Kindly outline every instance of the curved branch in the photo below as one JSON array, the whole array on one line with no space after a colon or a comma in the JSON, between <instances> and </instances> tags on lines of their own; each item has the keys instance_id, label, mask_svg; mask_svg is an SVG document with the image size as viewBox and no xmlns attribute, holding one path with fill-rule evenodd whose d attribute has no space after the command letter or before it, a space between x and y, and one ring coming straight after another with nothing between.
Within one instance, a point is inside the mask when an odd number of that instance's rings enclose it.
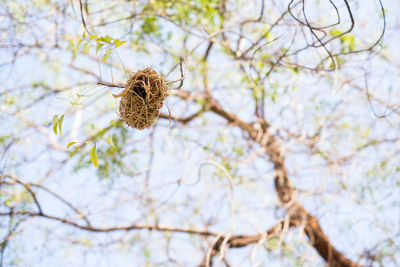
<instances>
[{"instance_id":1,"label":"curved branch","mask_svg":"<svg viewBox=\"0 0 400 267\"><path fill-rule=\"evenodd\" d=\"M363 266L348 259L332 245L329 239L324 233L319 223L317 218L313 216L296 200L295 191L291 186L281 147L276 137L269 133L269 123L264 120L259 118L255 123L249 123L240 119L238 116L226 110L208 94L199 95L196 97L187 92L182 91L178 96L186 100L191 99L201 99L206 100L206 109L224 118L228 123L236 126L247 132L252 140L264 148L274 166L275 174L274 183L278 198L282 204L287 210L289 214L289 227L297 227L305 224L305 232L309 239L311 244L317 251L322 258L330 265L349 267L356 267Z\"/></svg>"}]
</instances>

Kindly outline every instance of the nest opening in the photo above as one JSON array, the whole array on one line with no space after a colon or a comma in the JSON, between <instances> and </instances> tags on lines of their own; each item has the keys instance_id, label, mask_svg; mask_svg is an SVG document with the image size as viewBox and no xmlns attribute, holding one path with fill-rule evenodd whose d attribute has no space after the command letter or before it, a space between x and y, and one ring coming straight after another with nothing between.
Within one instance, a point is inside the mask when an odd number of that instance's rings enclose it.
<instances>
[{"instance_id":1,"label":"nest opening","mask_svg":"<svg viewBox=\"0 0 400 267\"><path fill-rule=\"evenodd\" d=\"M142 85L138 85L134 87L134 91L143 99L145 99L147 94L146 95L146 91L145 89Z\"/></svg>"},{"instance_id":2,"label":"nest opening","mask_svg":"<svg viewBox=\"0 0 400 267\"><path fill-rule=\"evenodd\" d=\"M145 87L149 82L144 75L137 75L136 80L136 81L133 86L131 84L131 87L133 87L133 91L137 94L143 99L146 99L147 94L146 91Z\"/></svg>"},{"instance_id":3,"label":"nest opening","mask_svg":"<svg viewBox=\"0 0 400 267\"><path fill-rule=\"evenodd\" d=\"M168 94L168 88L163 77L151 68L142 69L130 75L126 83L125 90L119 95L116 97L121 97L119 108L119 117L129 126L138 129L142 129L149 128L159 116L159 111L163 105L163 102Z\"/></svg>"}]
</instances>

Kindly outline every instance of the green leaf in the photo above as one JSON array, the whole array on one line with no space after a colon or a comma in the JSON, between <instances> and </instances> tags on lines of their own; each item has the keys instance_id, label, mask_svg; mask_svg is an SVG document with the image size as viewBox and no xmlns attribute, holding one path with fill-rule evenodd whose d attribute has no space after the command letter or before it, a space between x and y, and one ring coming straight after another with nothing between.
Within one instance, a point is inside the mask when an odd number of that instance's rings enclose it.
<instances>
[{"instance_id":1,"label":"green leaf","mask_svg":"<svg viewBox=\"0 0 400 267\"><path fill-rule=\"evenodd\" d=\"M83 39L79 39L77 43L76 48L79 49L81 42L82 44Z\"/></svg>"},{"instance_id":2,"label":"green leaf","mask_svg":"<svg viewBox=\"0 0 400 267\"><path fill-rule=\"evenodd\" d=\"M340 30L334 29L332 29L329 31L330 35L335 36L340 35L342 32Z\"/></svg>"},{"instance_id":3,"label":"green leaf","mask_svg":"<svg viewBox=\"0 0 400 267\"><path fill-rule=\"evenodd\" d=\"M94 166L97 167L98 167L98 160L96 148L96 142L90 151L90 159Z\"/></svg>"},{"instance_id":4,"label":"green leaf","mask_svg":"<svg viewBox=\"0 0 400 267\"><path fill-rule=\"evenodd\" d=\"M96 54L104 45L104 43L102 43L98 42L96 46Z\"/></svg>"},{"instance_id":5,"label":"green leaf","mask_svg":"<svg viewBox=\"0 0 400 267\"><path fill-rule=\"evenodd\" d=\"M109 135L107 139L107 142L113 149L117 149L116 148L113 142L111 135Z\"/></svg>"},{"instance_id":6,"label":"green leaf","mask_svg":"<svg viewBox=\"0 0 400 267\"><path fill-rule=\"evenodd\" d=\"M154 17L147 17L145 18L141 27L143 32L147 34L157 33L159 28L158 22L156 18L156 17L152 16Z\"/></svg>"},{"instance_id":7,"label":"green leaf","mask_svg":"<svg viewBox=\"0 0 400 267\"><path fill-rule=\"evenodd\" d=\"M269 239L268 240L268 247L272 248L276 248L279 243L279 237L273 237Z\"/></svg>"},{"instance_id":8,"label":"green leaf","mask_svg":"<svg viewBox=\"0 0 400 267\"><path fill-rule=\"evenodd\" d=\"M58 120L58 124L60 135L61 137L62 135L62 125L64 117L64 115L62 115Z\"/></svg>"},{"instance_id":9,"label":"green leaf","mask_svg":"<svg viewBox=\"0 0 400 267\"><path fill-rule=\"evenodd\" d=\"M92 40L97 38L97 36L92 34L89 35L89 40Z\"/></svg>"},{"instance_id":10,"label":"green leaf","mask_svg":"<svg viewBox=\"0 0 400 267\"><path fill-rule=\"evenodd\" d=\"M80 103L78 102L79 98L78 100L74 100L70 101L70 104L74 106L74 105L78 106L79 105L83 105L83 103Z\"/></svg>"},{"instance_id":11,"label":"green leaf","mask_svg":"<svg viewBox=\"0 0 400 267\"><path fill-rule=\"evenodd\" d=\"M111 54L111 49L109 49L111 48L107 49L103 57L103 62L107 62L107 61Z\"/></svg>"},{"instance_id":12,"label":"green leaf","mask_svg":"<svg viewBox=\"0 0 400 267\"><path fill-rule=\"evenodd\" d=\"M119 39L115 39L114 41L115 47L118 47L127 42L125 41L120 41Z\"/></svg>"},{"instance_id":13,"label":"green leaf","mask_svg":"<svg viewBox=\"0 0 400 267\"><path fill-rule=\"evenodd\" d=\"M354 36L350 35L345 35L340 37L340 40L344 47L349 51L350 51L354 50L355 44L355 40Z\"/></svg>"},{"instance_id":14,"label":"green leaf","mask_svg":"<svg viewBox=\"0 0 400 267\"><path fill-rule=\"evenodd\" d=\"M90 51L91 45L88 43L84 43L83 46L83 50L84 54L88 55L89 53L89 49Z\"/></svg>"},{"instance_id":15,"label":"green leaf","mask_svg":"<svg viewBox=\"0 0 400 267\"><path fill-rule=\"evenodd\" d=\"M89 95L77 94L78 99L79 98L84 97L89 97Z\"/></svg>"},{"instance_id":16,"label":"green leaf","mask_svg":"<svg viewBox=\"0 0 400 267\"><path fill-rule=\"evenodd\" d=\"M58 119L58 115L54 115L52 119L53 130L56 135L57 135L57 127Z\"/></svg>"},{"instance_id":17,"label":"green leaf","mask_svg":"<svg viewBox=\"0 0 400 267\"><path fill-rule=\"evenodd\" d=\"M68 148L77 143L78 142L71 142L67 145L67 149Z\"/></svg>"},{"instance_id":18,"label":"green leaf","mask_svg":"<svg viewBox=\"0 0 400 267\"><path fill-rule=\"evenodd\" d=\"M110 43L108 44L112 44L113 38L111 38L111 37L107 35L103 38L105 38L105 42Z\"/></svg>"},{"instance_id":19,"label":"green leaf","mask_svg":"<svg viewBox=\"0 0 400 267\"><path fill-rule=\"evenodd\" d=\"M11 136L10 135L8 136L0 136L0 144L5 142L6 140L10 139ZM1 193L0 195L1 197Z\"/></svg>"},{"instance_id":20,"label":"green leaf","mask_svg":"<svg viewBox=\"0 0 400 267\"><path fill-rule=\"evenodd\" d=\"M100 37L96 39L96 41L100 42L109 43L107 44L112 44L113 38L111 38L111 37L107 35L108 36L102 37Z\"/></svg>"}]
</instances>

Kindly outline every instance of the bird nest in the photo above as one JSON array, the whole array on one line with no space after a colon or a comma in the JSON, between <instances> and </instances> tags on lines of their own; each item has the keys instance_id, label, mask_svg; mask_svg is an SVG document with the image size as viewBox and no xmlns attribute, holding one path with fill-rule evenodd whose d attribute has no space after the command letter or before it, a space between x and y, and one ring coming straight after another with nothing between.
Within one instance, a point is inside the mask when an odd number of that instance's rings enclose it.
<instances>
[{"instance_id":1,"label":"bird nest","mask_svg":"<svg viewBox=\"0 0 400 267\"><path fill-rule=\"evenodd\" d=\"M163 77L151 68L147 68L131 74L126 82L125 89L120 95L114 95L114 97L121 97L119 108L119 117L129 126L138 129L142 129L149 128L159 116L159 111L163 105L163 102L168 94L168 88Z\"/></svg>"}]
</instances>

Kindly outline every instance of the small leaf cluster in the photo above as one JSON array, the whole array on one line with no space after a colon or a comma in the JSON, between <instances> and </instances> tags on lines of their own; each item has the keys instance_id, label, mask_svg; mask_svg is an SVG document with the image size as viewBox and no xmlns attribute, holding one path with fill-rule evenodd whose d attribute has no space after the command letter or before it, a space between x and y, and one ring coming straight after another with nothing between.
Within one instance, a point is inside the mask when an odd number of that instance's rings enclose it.
<instances>
[{"instance_id":1,"label":"small leaf cluster","mask_svg":"<svg viewBox=\"0 0 400 267\"><path fill-rule=\"evenodd\" d=\"M90 140L84 142L80 145L76 146L75 150L70 152L70 157L77 155L79 156L78 163L74 170L76 172L91 165L95 166L100 177L108 178L114 176L118 176L124 171L122 167L124 162L122 162L126 155L126 151L123 145L126 143L127 133L127 129L123 126L121 121L110 121L110 126L101 130L90 138ZM91 144L90 150L84 150L84 153L78 153L82 148ZM78 143L74 141L68 144L67 149Z\"/></svg>"},{"instance_id":2,"label":"small leaf cluster","mask_svg":"<svg viewBox=\"0 0 400 267\"><path fill-rule=\"evenodd\" d=\"M102 55L102 60L103 62L107 62L108 58L112 55L112 50L126 43L126 41L121 41L123 40L113 38L107 35L103 36L98 36L94 34L88 34L84 32L81 39L78 40L76 47L76 49L82 49L83 54L89 55L91 48L95 47L96 55L100 50L104 50L103 57Z\"/></svg>"},{"instance_id":3,"label":"small leaf cluster","mask_svg":"<svg viewBox=\"0 0 400 267\"><path fill-rule=\"evenodd\" d=\"M54 133L57 135L59 133L61 137L62 135L62 126L64 118L64 115L58 116L59 115L54 115L52 119L52 124Z\"/></svg>"}]
</instances>

